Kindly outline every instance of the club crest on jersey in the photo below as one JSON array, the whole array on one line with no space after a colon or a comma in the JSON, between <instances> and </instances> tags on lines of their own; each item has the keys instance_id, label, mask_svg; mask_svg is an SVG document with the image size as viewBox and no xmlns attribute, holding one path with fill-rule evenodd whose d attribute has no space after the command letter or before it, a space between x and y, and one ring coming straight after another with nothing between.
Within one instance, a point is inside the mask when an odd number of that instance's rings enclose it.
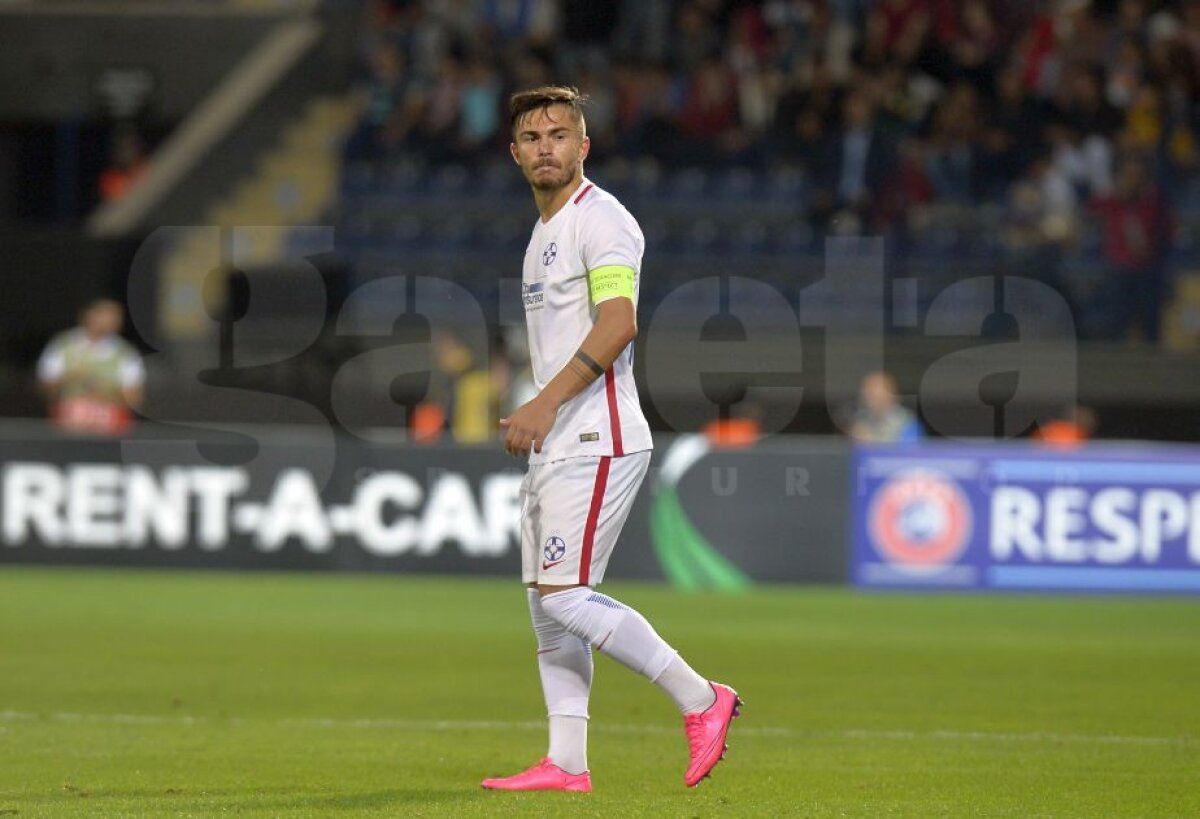
<instances>
[{"instance_id":1,"label":"club crest on jersey","mask_svg":"<svg viewBox=\"0 0 1200 819\"><path fill-rule=\"evenodd\" d=\"M958 484L950 477L934 470L920 469L899 473L879 489L871 503L868 514L868 527L876 551L895 568L914 573L935 572L953 564L962 554L970 537L973 524L971 506Z\"/></svg>"},{"instance_id":2,"label":"club crest on jersey","mask_svg":"<svg viewBox=\"0 0 1200 819\"><path fill-rule=\"evenodd\" d=\"M546 542L543 550L543 554L546 561L553 562L561 560L565 554L566 548L565 540L557 536L551 536Z\"/></svg>"},{"instance_id":3,"label":"club crest on jersey","mask_svg":"<svg viewBox=\"0 0 1200 819\"><path fill-rule=\"evenodd\" d=\"M557 246L555 242L550 242L543 251L542 257L544 266L549 266L554 262L557 256Z\"/></svg>"}]
</instances>

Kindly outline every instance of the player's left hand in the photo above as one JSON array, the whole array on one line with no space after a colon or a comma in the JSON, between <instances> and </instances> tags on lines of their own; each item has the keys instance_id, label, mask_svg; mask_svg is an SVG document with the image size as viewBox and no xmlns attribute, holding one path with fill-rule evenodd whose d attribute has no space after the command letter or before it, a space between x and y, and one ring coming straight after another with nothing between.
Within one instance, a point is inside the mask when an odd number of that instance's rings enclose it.
<instances>
[{"instance_id":1,"label":"player's left hand","mask_svg":"<svg viewBox=\"0 0 1200 819\"><path fill-rule=\"evenodd\" d=\"M507 418L501 419L500 425L507 430L505 441L505 449L511 455L520 456L529 454L530 450L540 453L544 440L552 428L557 416L557 409L549 402L538 396L518 408Z\"/></svg>"}]
</instances>

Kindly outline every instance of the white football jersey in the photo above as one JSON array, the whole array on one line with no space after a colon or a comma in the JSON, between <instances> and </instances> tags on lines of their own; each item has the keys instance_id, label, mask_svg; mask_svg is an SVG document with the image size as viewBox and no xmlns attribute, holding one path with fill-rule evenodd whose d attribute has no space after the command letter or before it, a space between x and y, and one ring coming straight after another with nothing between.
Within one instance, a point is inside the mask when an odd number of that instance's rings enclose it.
<instances>
[{"instance_id":1,"label":"white football jersey","mask_svg":"<svg viewBox=\"0 0 1200 819\"><path fill-rule=\"evenodd\" d=\"M540 391L570 361L593 326L598 306L591 302L587 271L610 265L627 266L635 272L633 294L636 309L644 239L637 222L617 199L585 178L570 199L547 223L538 219L524 259L522 291L534 381ZM559 409L555 424L539 452L530 452L530 463L543 463L579 456L617 456L652 449L650 430L641 408L633 373L634 342L630 344L605 373Z\"/></svg>"}]
</instances>

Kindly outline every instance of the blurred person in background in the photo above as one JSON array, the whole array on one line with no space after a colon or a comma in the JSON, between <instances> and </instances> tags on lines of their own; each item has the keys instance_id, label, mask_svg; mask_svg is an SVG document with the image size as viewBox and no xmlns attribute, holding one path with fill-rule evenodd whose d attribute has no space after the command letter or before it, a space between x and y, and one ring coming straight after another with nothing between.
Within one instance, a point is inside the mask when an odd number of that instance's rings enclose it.
<instances>
[{"instance_id":1,"label":"blurred person in background","mask_svg":"<svg viewBox=\"0 0 1200 819\"><path fill-rule=\"evenodd\" d=\"M1069 180L1053 161L1051 151L1047 148L1035 157L1009 189L1004 216L1003 244L1005 270L1010 274L1034 279L1051 287L1063 297L1081 330L1089 336L1100 332L1092 320L1078 309L1080 294L1075 293L1063 278L1064 257L1077 245L1081 228L1075 191Z\"/></svg>"},{"instance_id":2,"label":"blurred person in background","mask_svg":"<svg viewBox=\"0 0 1200 819\"><path fill-rule=\"evenodd\" d=\"M500 417L509 417L513 411L536 397L538 390L534 377L524 327L509 325L503 332L503 346L508 358L506 369L507 375L504 388L500 398Z\"/></svg>"},{"instance_id":3,"label":"blurred person in background","mask_svg":"<svg viewBox=\"0 0 1200 819\"><path fill-rule=\"evenodd\" d=\"M913 64L924 48L932 27L931 0L877 0L871 7L866 24L868 32L878 31L888 58L906 65Z\"/></svg>"},{"instance_id":4,"label":"blurred person in background","mask_svg":"<svg viewBox=\"0 0 1200 819\"><path fill-rule=\"evenodd\" d=\"M747 402L730 411L727 417L720 417L704 425L701 432L715 448L747 448L760 440L763 434L762 419L764 414L762 407L752 402Z\"/></svg>"},{"instance_id":5,"label":"blurred person in background","mask_svg":"<svg viewBox=\"0 0 1200 819\"><path fill-rule=\"evenodd\" d=\"M111 202L123 198L137 181L145 174L147 163L143 141L136 129L130 125L124 125L116 130L111 148L109 162L99 176L98 191L101 202Z\"/></svg>"},{"instance_id":6,"label":"blurred person in background","mask_svg":"<svg viewBox=\"0 0 1200 819\"><path fill-rule=\"evenodd\" d=\"M917 231L929 223L929 206L934 203L936 196L934 186L926 170L925 147L919 139L906 139L900 143L897 153L898 159L896 168L880 191L877 198L877 216L881 223L889 227L891 236L897 241L905 241L911 231Z\"/></svg>"},{"instance_id":7,"label":"blurred person in background","mask_svg":"<svg viewBox=\"0 0 1200 819\"><path fill-rule=\"evenodd\" d=\"M414 123L410 117L406 117L405 105L411 84L407 75L406 56L394 43L383 41L376 44L370 52L369 73L356 91L355 104L359 124L348 139L344 150L347 159L352 161L381 159L403 142Z\"/></svg>"},{"instance_id":8,"label":"blurred person in background","mask_svg":"<svg viewBox=\"0 0 1200 819\"><path fill-rule=\"evenodd\" d=\"M500 371L495 356L489 356L487 367L480 367L470 346L452 332L441 331L434 334L431 343L434 367L427 399L416 406L410 420L410 433L418 443L436 443L447 433L458 443L482 443L495 438L497 400L507 381L507 367Z\"/></svg>"},{"instance_id":9,"label":"blurred person in background","mask_svg":"<svg viewBox=\"0 0 1200 819\"><path fill-rule=\"evenodd\" d=\"M1019 70L1010 65L997 75L991 99L987 101L984 114L984 123L980 136L980 164L982 193L997 201L1006 197L1012 180L1019 177L1038 154L1043 107L1029 92L1024 84Z\"/></svg>"},{"instance_id":10,"label":"blurred person in background","mask_svg":"<svg viewBox=\"0 0 1200 819\"><path fill-rule=\"evenodd\" d=\"M1108 268L1106 301L1110 319L1107 326L1110 338L1128 337L1135 326L1139 326L1143 340L1154 345L1159 340L1160 317L1167 281L1167 259L1172 243L1173 221L1169 208L1151 179L1146 162L1139 157L1127 157L1121 166L1112 196L1096 198L1091 204L1091 210L1102 220L1104 241L1104 255Z\"/></svg>"},{"instance_id":11,"label":"blurred person in background","mask_svg":"<svg viewBox=\"0 0 1200 819\"><path fill-rule=\"evenodd\" d=\"M671 40L672 1L668 0L620 0L619 20L614 37L615 51L624 59L631 58L660 62L666 58Z\"/></svg>"},{"instance_id":12,"label":"blurred person in background","mask_svg":"<svg viewBox=\"0 0 1200 819\"><path fill-rule=\"evenodd\" d=\"M895 379L887 372L875 371L867 374L860 383L858 403L851 416L849 434L856 442L873 444L890 443L914 443L922 439L922 429L915 415L901 404Z\"/></svg>"},{"instance_id":13,"label":"blurred person in background","mask_svg":"<svg viewBox=\"0 0 1200 819\"><path fill-rule=\"evenodd\" d=\"M972 204L977 187L979 130L981 123L977 93L971 85L960 81L949 91L932 114L925 154L925 169L934 191L938 204L964 206Z\"/></svg>"},{"instance_id":14,"label":"blurred person in background","mask_svg":"<svg viewBox=\"0 0 1200 819\"><path fill-rule=\"evenodd\" d=\"M852 224L845 225L845 231L857 233L866 227L873 204L873 195L880 189L892 170L892 153L876 126L876 109L868 93L855 88L846 97L842 105L843 119L842 130L828 142L822 170L823 178L816 197L814 215L818 226L827 227L842 218L848 218Z\"/></svg>"},{"instance_id":15,"label":"blurred person in background","mask_svg":"<svg viewBox=\"0 0 1200 819\"><path fill-rule=\"evenodd\" d=\"M73 432L112 435L124 433L132 423L134 412L142 402L145 377L144 365L136 349L120 336L124 318L124 309L117 301L102 299L90 303L81 313L78 327L54 336L42 354L37 366L38 380L49 401L51 416L56 426Z\"/></svg>"},{"instance_id":16,"label":"blurred person in background","mask_svg":"<svg viewBox=\"0 0 1200 819\"><path fill-rule=\"evenodd\" d=\"M725 156L723 143L730 138L738 124L738 110L737 87L733 77L722 60L713 57L702 61L693 75L693 79L686 91L679 121L683 138L675 150L685 152L684 164L713 164Z\"/></svg>"},{"instance_id":17,"label":"blurred person in background","mask_svg":"<svg viewBox=\"0 0 1200 819\"><path fill-rule=\"evenodd\" d=\"M1098 425L1095 412L1088 407L1077 405L1067 406L1053 418L1039 425L1032 435L1035 440L1047 446L1058 448L1074 448L1080 446L1092 437Z\"/></svg>"},{"instance_id":18,"label":"blurred person in background","mask_svg":"<svg viewBox=\"0 0 1200 819\"><path fill-rule=\"evenodd\" d=\"M472 157L480 147L490 144L502 133L500 115L501 78L495 68L483 55L475 54L467 60L461 94L459 149L465 157Z\"/></svg>"}]
</instances>

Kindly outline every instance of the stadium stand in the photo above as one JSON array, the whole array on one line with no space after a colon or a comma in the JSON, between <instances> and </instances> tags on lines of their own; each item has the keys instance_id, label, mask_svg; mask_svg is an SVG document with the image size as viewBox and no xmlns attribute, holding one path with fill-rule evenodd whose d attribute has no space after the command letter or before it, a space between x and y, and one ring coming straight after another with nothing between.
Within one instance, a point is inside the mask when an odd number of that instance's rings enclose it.
<instances>
[{"instance_id":1,"label":"stadium stand","mask_svg":"<svg viewBox=\"0 0 1200 819\"><path fill-rule=\"evenodd\" d=\"M1062 294L1072 309L1083 399L1099 407L1191 406L1188 353L1200 346L1200 188L1196 92L1200 13L1193 2L1122 0L1044 2L983 0L631 0L600 5L576 0L247 2L58 4L52 1L3 4L0 106L8 118L0 179L0 222L20 235L21 264L54 290L69 274L41 244L112 261L71 275L81 298L122 287L134 249L161 224L238 227L237 262L286 283L289 266L314 258L331 292L322 341L288 330L306 323L283 301L259 339L243 326L237 343L279 351L326 343L342 296L375 282L383 295L356 307L373 326L389 326L405 296L398 277L431 275L456 282L480 302L494 336L519 319L509 289L533 217L526 189L507 157L506 95L513 89L551 81L577 82L589 95L594 150L587 172L631 207L649 240L641 312L662 348L686 361L692 329L712 307L707 291L680 287L716 275L740 309L754 312L765 328L791 317L766 309L783 297L806 327L870 328L879 322L878 292L820 288L830 236L884 236L887 276L903 285L904 309L885 320L889 365L909 387L954 343L927 338L922 323L935 302L972 315L992 309L993 290L954 284L1009 275L1042 281ZM200 308L203 292L228 271L215 246L177 236L156 251L154 286L141 290L173 361L152 375L151 408L170 418L202 413L192 374L216 344L216 319ZM148 170L116 201L94 209L99 177L119 140L109 112L96 113L98 76L66 60L68 46L89 54L89 65L113 65L135 43L148 72L102 73L102 89L145 90L137 123ZM13 305L0 336L10 412L36 415L41 404L26 382L35 350L72 315L68 304L54 318ZM313 383L304 400L325 407L328 377L360 341L333 339L340 353L312 349L314 362L280 361L274 369L320 370L327 378L257 373L239 379ZM194 127L208 128L209 141L152 203L142 182L176 152L173 144ZM217 129L196 120L228 91L242 111ZM68 248L61 235L35 236L47 223L64 226L74 244L112 235L116 250ZM818 404L791 426L796 431L829 431L826 407ZM1125 167L1145 170L1137 195L1111 196ZM123 199L141 201L125 219L104 220ZM810 359L822 348L808 343L804 368L816 383L822 376ZM323 244L321 225L333 228L335 254ZM1142 317L1161 318L1159 339ZM814 382L805 401L825 400ZM86 39L100 25L109 37Z\"/></svg>"},{"instance_id":2,"label":"stadium stand","mask_svg":"<svg viewBox=\"0 0 1200 819\"><path fill-rule=\"evenodd\" d=\"M512 221L521 181L500 162L507 137L502 104L509 88L574 75L591 95L598 158L588 170L644 217L660 266L649 279L652 299L685 269L690 279L715 266L727 273L795 286L819 263L825 233L884 233L892 238L894 269L923 281L922 293L934 293L945 279L1018 268L1058 288L1077 309L1085 337L1157 339L1157 332L1119 316L1121 275L1183 282L1200 264L1200 162L1197 93L1200 88L1200 10L1195 3L1147 2L1044 3L928 0L745 2L622 3L604 20L591 19L585 4L530 1L513 4L370 3L364 27L360 125L348 143L338 221L343 248L363 276L409 267L414 249L483 255L519 246L522 231ZM1123 264L1107 255L1093 211L1111 196L1121 166L1145 162L1153 181L1137 195L1170 213L1171 229L1149 234L1144 252ZM1168 321L1170 345L1185 348L1193 343L1184 323ZM869 147L858 166L844 168L843 157L852 157L861 136ZM447 212L471 215L447 230ZM587 29L591 40L582 46L576 32Z\"/></svg>"}]
</instances>

